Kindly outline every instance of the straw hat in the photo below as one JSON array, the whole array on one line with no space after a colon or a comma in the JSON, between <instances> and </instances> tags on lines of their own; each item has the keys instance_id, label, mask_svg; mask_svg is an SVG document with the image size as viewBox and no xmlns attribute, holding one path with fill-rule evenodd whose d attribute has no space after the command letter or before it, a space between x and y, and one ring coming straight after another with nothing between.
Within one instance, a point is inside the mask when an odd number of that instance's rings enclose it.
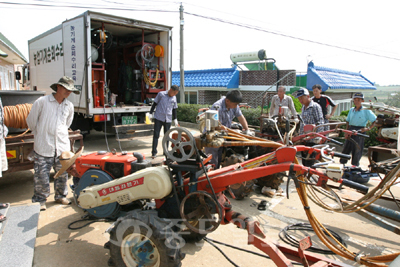
<instances>
[{"instance_id":1,"label":"straw hat","mask_svg":"<svg viewBox=\"0 0 400 267\"><path fill-rule=\"evenodd\" d=\"M76 159L80 156L82 151L83 151L83 146L82 149L75 154L74 153L70 151L63 151L59 159L62 166L62 168L55 174L54 178L56 178L60 175L62 174L70 167L74 164Z\"/></svg>"},{"instance_id":2,"label":"straw hat","mask_svg":"<svg viewBox=\"0 0 400 267\"><path fill-rule=\"evenodd\" d=\"M80 92L79 90L74 87L74 82L70 77L64 76L60 78L58 82L51 85L50 87L55 91L57 91L57 85L61 85L62 86L66 89L75 93L75 94L79 94Z\"/></svg>"}]
</instances>

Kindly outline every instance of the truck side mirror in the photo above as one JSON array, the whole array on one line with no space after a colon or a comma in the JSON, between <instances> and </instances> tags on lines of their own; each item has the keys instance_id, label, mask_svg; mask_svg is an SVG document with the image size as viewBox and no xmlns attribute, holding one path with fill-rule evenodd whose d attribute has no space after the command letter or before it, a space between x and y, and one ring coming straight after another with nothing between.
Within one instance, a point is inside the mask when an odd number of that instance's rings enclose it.
<instances>
[{"instance_id":1,"label":"truck side mirror","mask_svg":"<svg viewBox=\"0 0 400 267\"><path fill-rule=\"evenodd\" d=\"M19 81L21 80L21 75L20 71L16 71L15 74L15 79Z\"/></svg>"}]
</instances>

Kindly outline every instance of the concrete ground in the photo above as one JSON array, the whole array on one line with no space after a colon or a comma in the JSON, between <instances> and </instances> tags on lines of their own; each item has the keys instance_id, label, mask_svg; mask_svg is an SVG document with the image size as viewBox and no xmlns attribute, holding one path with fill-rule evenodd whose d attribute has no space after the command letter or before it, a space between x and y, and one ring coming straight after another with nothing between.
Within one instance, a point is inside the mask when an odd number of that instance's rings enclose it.
<instances>
[{"instance_id":1,"label":"concrete ground","mask_svg":"<svg viewBox=\"0 0 400 267\"><path fill-rule=\"evenodd\" d=\"M57 266L108 266L109 251L103 247L110 237L105 231L112 222L96 222L77 230L69 230L67 225L82 218L84 212L74 204L67 206L54 203L53 187L47 202L47 210L40 213L33 265L38 267ZM351 251L375 255L387 254L400 251L400 244L398 235L379 226L356 214L340 214L327 211L317 206L311 202L311 208L316 218L327 227L340 235ZM308 221L296 191L291 184L290 189L290 199L285 198L285 194L271 198L253 192L249 197L239 201L231 200L234 210L249 216L259 221L268 237L275 242L282 243L277 235L285 227L291 224ZM22 171L17 173L7 174L0 178L0 202L9 202L13 206L30 205L33 191L32 171ZM182 262L182 266L228 266L232 265L218 250L204 240L194 244L187 244L182 250L186 255ZM220 225L217 230L206 237L252 251L261 252L256 248L247 244L247 232L237 228L233 225ZM246 252L240 251L221 245L217 245L226 255L232 261L239 266L275 266L272 261ZM120 143L123 150L143 152L146 156L150 158L151 142L151 136ZM103 133L94 132L84 140L85 149L84 153L107 149ZM313 232L296 232L290 233L297 238L303 237L307 234L311 236L313 243L323 249L323 246ZM326 256L348 264L352 266L359 266L358 264L333 255ZM109 147L119 150L119 146L113 136L108 136ZM379 204L394 210L399 210L394 203L379 200ZM259 211L255 205L262 200L267 200L267 210ZM400 196L400 187L396 186L391 189L396 196ZM364 156L361 163L365 166L369 165L368 160ZM371 187L376 185L377 181L370 181L367 185ZM73 202L73 196L70 191L68 196ZM394 225L399 226L399 222L391 221ZM286 191L286 184L281 184L282 188ZM159 155L162 150L159 144ZM71 178L68 184L72 184Z\"/></svg>"}]
</instances>

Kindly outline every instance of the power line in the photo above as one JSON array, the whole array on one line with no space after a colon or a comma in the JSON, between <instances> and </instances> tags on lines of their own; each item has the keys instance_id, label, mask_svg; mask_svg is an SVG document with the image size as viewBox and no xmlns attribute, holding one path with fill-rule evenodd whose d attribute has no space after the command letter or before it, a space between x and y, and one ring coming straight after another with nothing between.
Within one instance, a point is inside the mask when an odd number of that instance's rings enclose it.
<instances>
[{"instance_id":1,"label":"power line","mask_svg":"<svg viewBox=\"0 0 400 267\"><path fill-rule=\"evenodd\" d=\"M185 14L193 16L220 22L223 23L241 27L249 29L251 29L268 33L280 36L298 40L302 41L316 44L330 47L349 51L364 54L380 57L395 60L400 61L400 58L391 57L363 51L358 50L330 44L320 42L294 36L286 34L280 33L274 31L251 25L241 24L243 23L238 23L221 19L220 18L210 17L198 14L186 12L184 12Z\"/></svg>"},{"instance_id":2,"label":"power line","mask_svg":"<svg viewBox=\"0 0 400 267\"><path fill-rule=\"evenodd\" d=\"M51 7L56 7L61 8L59 7L67 8L71 8L92 9L105 9L109 10L128 11L140 11L161 12L165 12L178 13L179 11L168 10L156 9L149 9L129 8L118 8L107 6L102 6L98 7L94 6L72 5L54 5L48 4L28 3L18 3L4 2L0 2L0 4L12 5L27 6Z\"/></svg>"},{"instance_id":3,"label":"power line","mask_svg":"<svg viewBox=\"0 0 400 267\"><path fill-rule=\"evenodd\" d=\"M281 33L276 31L270 30L256 26L250 25L208 16L187 12L183 12L188 15L189 15L219 22L236 26L268 33L301 41L334 48L358 53L370 55L378 57L400 61L400 58L392 57L378 54L345 47L321 42L308 39L302 38L287 34ZM70 8L93 9L103 9L110 10L129 11L162 12L178 13L179 11L168 10L158 9L147 9L135 8L121 7L121 8L106 6L98 6L96 7L92 6L70 5L56 5L46 4L26 3L22 3L0 2L0 4L13 5L20 5L24 6L27 5L31 6L50 7L65 7ZM171 3L175 4L180 2L168 1L157 1L160 2L167 3ZM53 1L39 0L41 2L46 2L57 3ZM118 2L113 2L116 4Z\"/></svg>"}]
</instances>

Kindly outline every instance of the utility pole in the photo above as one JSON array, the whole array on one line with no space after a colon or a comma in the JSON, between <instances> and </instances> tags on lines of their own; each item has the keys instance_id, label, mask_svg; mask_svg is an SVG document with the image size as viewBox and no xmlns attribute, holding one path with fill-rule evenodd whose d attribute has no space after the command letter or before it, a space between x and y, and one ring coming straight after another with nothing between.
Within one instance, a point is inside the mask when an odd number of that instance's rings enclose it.
<instances>
[{"instance_id":1,"label":"utility pole","mask_svg":"<svg viewBox=\"0 0 400 267\"><path fill-rule=\"evenodd\" d=\"M183 34L184 28L183 7L181 2L180 9L180 103L183 104L185 103L185 93L184 74L184 36Z\"/></svg>"}]
</instances>

